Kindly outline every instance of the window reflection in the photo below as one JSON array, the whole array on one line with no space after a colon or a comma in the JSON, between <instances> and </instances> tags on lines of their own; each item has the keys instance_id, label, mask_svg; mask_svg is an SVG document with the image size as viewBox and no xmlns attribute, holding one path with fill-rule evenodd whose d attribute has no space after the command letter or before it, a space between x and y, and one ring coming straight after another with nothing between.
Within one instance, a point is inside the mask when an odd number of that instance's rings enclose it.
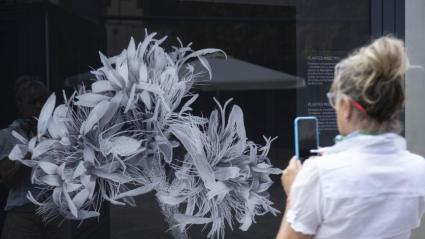
<instances>
[{"instance_id":1,"label":"window reflection","mask_svg":"<svg viewBox=\"0 0 425 239\"><path fill-rule=\"evenodd\" d=\"M333 112L327 102L326 96L333 73L333 65L350 50L367 42L370 36L369 0L348 1L332 0L108 0L97 1L92 0L53 0L49 1L6 1L10 4L0 17L3 21L0 50L13 65L3 70L5 79L13 79L22 74L39 75L50 86L50 90L59 92L64 86L68 92L72 92L75 86L83 82L89 84L91 78L90 67L97 68L100 64L97 54L99 50L110 56L117 54L127 46L131 35L138 41L143 40L146 28L149 32L157 32L159 37L169 36L164 45L168 49L178 44L177 37L185 44L193 42L192 49L218 48L227 52L227 60L219 56L209 59L213 72L211 82L206 74L200 78L194 89L200 96L194 108L196 114L208 115L215 106L213 96L223 103L230 98L244 110L245 125L249 139L258 142L262 142L262 135L279 137L272 145L270 156L275 166L282 168L293 153L293 119L298 115L317 114L321 128L321 143L330 144L335 133ZM96 220L83 223L79 230L73 233L73 238L102 238L100 232L108 232L110 238L171 238L153 194L137 197L137 208L111 206L108 213L108 206L99 225ZM265 216L256 218L258 222L252 226L248 232L226 230L226 238L274 238L282 217ZM12 93L4 89L11 89L13 84L11 80L6 82L1 97L2 108L7 112L14 112L13 106L8 103ZM280 184L276 183L271 189L271 198L276 204L276 208L283 210L284 198ZM202 228L194 226L190 230L191 238L205 238ZM14 118L13 114L2 117L3 128ZM194 67L199 67L199 62L193 61Z\"/></svg>"}]
</instances>

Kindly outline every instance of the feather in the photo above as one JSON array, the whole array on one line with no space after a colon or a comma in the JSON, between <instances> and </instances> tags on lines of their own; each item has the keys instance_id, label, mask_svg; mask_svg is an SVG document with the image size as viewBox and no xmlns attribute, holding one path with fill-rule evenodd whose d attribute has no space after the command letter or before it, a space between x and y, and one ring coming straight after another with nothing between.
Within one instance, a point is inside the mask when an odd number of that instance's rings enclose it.
<instances>
[{"instance_id":1,"label":"feather","mask_svg":"<svg viewBox=\"0 0 425 239\"><path fill-rule=\"evenodd\" d=\"M242 231L247 231L252 224L252 219L250 215L245 214L243 218L241 220L241 224L239 228Z\"/></svg>"},{"instance_id":2,"label":"feather","mask_svg":"<svg viewBox=\"0 0 425 239\"><path fill-rule=\"evenodd\" d=\"M235 150L234 154L237 155L241 155L245 149L246 147L246 133L244 124L243 113L242 109L238 106L234 105L229 115L228 123L225 132L230 132L234 130L239 140L234 146L234 150Z\"/></svg>"},{"instance_id":3,"label":"feather","mask_svg":"<svg viewBox=\"0 0 425 239\"><path fill-rule=\"evenodd\" d=\"M197 128L192 126L188 127L178 127L182 125L171 125L170 130L177 139L181 142L188 152L192 159L198 171L199 175L206 185L212 185L215 181L214 173L212 168L210 164L209 165L202 149L201 141L200 136L201 132Z\"/></svg>"},{"instance_id":4,"label":"feather","mask_svg":"<svg viewBox=\"0 0 425 239\"><path fill-rule=\"evenodd\" d=\"M277 168L271 168L272 166L265 163L261 163L251 168L255 172L261 173L276 174L278 175L282 173L282 170Z\"/></svg>"},{"instance_id":5,"label":"feather","mask_svg":"<svg viewBox=\"0 0 425 239\"><path fill-rule=\"evenodd\" d=\"M239 175L240 169L237 167L216 167L214 171L215 176L217 180L224 181L234 178L238 177Z\"/></svg>"},{"instance_id":6,"label":"feather","mask_svg":"<svg viewBox=\"0 0 425 239\"><path fill-rule=\"evenodd\" d=\"M33 137L33 139L32 137L28 143L28 150L29 152L33 152L36 146L37 141L37 137Z\"/></svg>"},{"instance_id":7,"label":"feather","mask_svg":"<svg viewBox=\"0 0 425 239\"><path fill-rule=\"evenodd\" d=\"M117 73L112 67L111 64L107 58L100 52L99 53L99 54L101 61L104 66L102 69L106 77L113 87L115 89L122 89L125 87L125 83L123 78L122 80L122 76Z\"/></svg>"},{"instance_id":8,"label":"feather","mask_svg":"<svg viewBox=\"0 0 425 239\"><path fill-rule=\"evenodd\" d=\"M230 190L230 188L223 183L221 182L216 182L212 183L206 184L206 186L208 189L209 190L207 194L208 199L212 199L213 197L218 196L218 201L222 201L223 199Z\"/></svg>"},{"instance_id":9,"label":"feather","mask_svg":"<svg viewBox=\"0 0 425 239\"><path fill-rule=\"evenodd\" d=\"M67 192L73 192L81 188L82 186L82 184L68 183L67 184L67 188L66 186Z\"/></svg>"},{"instance_id":10,"label":"feather","mask_svg":"<svg viewBox=\"0 0 425 239\"><path fill-rule=\"evenodd\" d=\"M152 106L151 98L150 97L150 93L147 91L142 91L141 95L140 93L140 98L148 110L151 110Z\"/></svg>"},{"instance_id":11,"label":"feather","mask_svg":"<svg viewBox=\"0 0 425 239\"><path fill-rule=\"evenodd\" d=\"M31 192L32 191L28 191L27 194L27 196L26 196L28 200L32 202L34 204L38 206L43 206L43 203L38 202L34 197Z\"/></svg>"},{"instance_id":12,"label":"feather","mask_svg":"<svg viewBox=\"0 0 425 239\"><path fill-rule=\"evenodd\" d=\"M64 195L66 200L67 205L71 213L74 218L78 218L78 210L74 203L67 192L66 188L63 192Z\"/></svg>"},{"instance_id":13,"label":"feather","mask_svg":"<svg viewBox=\"0 0 425 239\"><path fill-rule=\"evenodd\" d=\"M61 179L62 180L66 180L65 170L66 162L62 162L61 165L60 164L56 171L57 175L59 175Z\"/></svg>"},{"instance_id":14,"label":"feather","mask_svg":"<svg viewBox=\"0 0 425 239\"><path fill-rule=\"evenodd\" d=\"M110 98L110 97L104 95L93 93L88 93L84 94L76 96L77 102L75 102L75 105L89 107L94 107L102 101L111 99Z\"/></svg>"},{"instance_id":15,"label":"feather","mask_svg":"<svg viewBox=\"0 0 425 239\"><path fill-rule=\"evenodd\" d=\"M81 161L81 163L80 161L74 172L72 178L76 178L86 173L87 171L84 165L84 162Z\"/></svg>"},{"instance_id":16,"label":"feather","mask_svg":"<svg viewBox=\"0 0 425 239\"><path fill-rule=\"evenodd\" d=\"M123 63L119 65L118 70L117 68L118 74L122 77L120 77L124 82L125 87L128 88L130 87L129 76L127 61L124 61Z\"/></svg>"},{"instance_id":17,"label":"feather","mask_svg":"<svg viewBox=\"0 0 425 239\"><path fill-rule=\"evenodd\" d=\"M178 69L187 61L191 58L195 58L196 57L205 55L209 54L218 53L222 53L227 59L227 56L225 52L219 49L209 48L208 49L204 49L196 51L186 56L182 59L181 59L177 62L178 68Z\"/></svg>"},{"instance_id":18,"label":"feather","mask_svg":"<svg viewBox=\"0 0 425 239\"><path fill-rule=\"evenodd\" d=\"M132 155L138 152L141 146L141 141L132 138L127 136L116 136L118 137L113 137L102 141L100 146L102 151L104 155L113 154L113 155L128 156Z\"/></svg>"},{"instance_id":19,"label":"feather","mask_svg":"<svg viewBox=\"0 0 425 239\"><path fill-rule=\"evenodd\" d=\"M91 84L92 92L95 93L102 93L108 91L113 91L114 89L109 81L105 80L100 80L95 82Z\"/></svg>"},{"instance_id":20,"label":"feather","mask_svg":"<svg viewBox=\"0 0 425 239\"><path fill-rule=\"evenodd\" d=\"M51 120L48 126L48 131L50 135L53 139L61 139L67 135L68 133L67 128L64 122L57 121L55 120ZM64 141L65 143L66 145L66 141Z\"/></svg>"},{"instance_id":21,"label":"feather","mask_svg":"<svg viewBox=\"0 0 425 239\"><path fill-rule=\"evenodd\" d=\"M89 193L89 199L92 199L94 194L96 185L96 181L94 177L90 175L84 174L80 176L82 185L83 185L85 189L87 189Z\"/></svg>"},{"instance_id":22,"label":"feather","mask_svg":"<svg viewBox=\"0 0 425 239\"><path fill-rule=\"evenodd\" d=\"M190 111L191 111L190 105L194 102L195 102L199 95L197 94L196 94L184 104L180 111L179 115L180 115L185 112Z\"/></svg>"},{"instance_id":23,"label":"feather","mask_svg":"<svg viewBox=\"0 0 425 239\"><path fill-rule=\"evenodd\" d=\"M147 82L148 80L148 73L146 65L142 63L140 66L139 71L139 77L138 81L139 83L143 82Z\"/></svg>"},{"instance_id":24,"label":"feather","mask_svg":"<svg viewBox=\"0 0 425 239\"><path fill-rule=\"evenodd\" d=\"M16 144L12 149L9 154L8 157L10 160L14 160L18 161L23 160L28 151L28 150L27 146L18 144Z\"/></svg>"},{"instance_id":25,"label":"feather","mask_svg":"<svg viewBox=\"0 0 425 239\"><path fill-rule=\"evenodd\" d=\"M157 85L147 83L143 82L139 82L137 85L138 90L139 89L148 91L156 94L160 96L164 95L164 91Z\"/></svg>"},{"instance_id":26,"label":"feather","mask_svg":"<svg viewBox=\"0 0 425 239\"><path fill-rule=\"evenodd\" d=\"M14 130L12 130L12 135L22 143L24 144L28 144L28 140L23 136L19 134L19 133Z\"/></svg>"},{"instance_id":27,"label":"feather","mask_svg":"<svg viewBox=\"0 0 425 239\"><path fill-rule=\"evenodd\" d=\"M62 196L62 192L63 188L61 187L56 187L53 191L52 195L52 199L55 204L59 206L60 205L61 205Z\"/></svg>"},{"instance_id":28,"label":"feather","mask_svg":"<svg viewBox=\"0 0 425 239\"><path fill-rule=\"evenodd\" d=\"M96 217L100 216L100 213L95 211L80 210L78 213L78 219L80 220L84 220L89 218Z\"/></svg>"},{"instance_id":29,"label":"feather","mask_svg":"<svg viewBox=\"0 0 425 239\"><path fill-rule=\"evenodd\" d=\"M148 46L151 42L154 37L155 37L157 33L152 33L148 35L147 35L140 46L139 48L138 46L138 53L137 51L139 58L143 58L143 57Z\"/></svg>"},{"instance_id":30,"label":"feather","mask_svg":"<svg viewBox=\"0 0 425 239\"><path fill-rule=\"evenodd\" d=\"M85 189L82 189L81 191L76 194L72 200L74 204L78 211L82 206L87 200L89 196L89 191Z\"/></svg>"},{"instance_id":31,"label":"feather","mask_svg":"<svg viewBox=\"0 0 425 239\"><path fill-rule=\"evenodd\" d=\"M53 114L53 120L57 122L67 122L70 120L69 107L64 104L60 104L62 105L57 106L54 111Z\"/></svg>"},{"instance_id":32,"label":"feather","mask_svg":"<svg viewBox=\"0 0 425 239\"><path fill-rule=\"evenodd\" d=\"M159 152L164 156L164 160L168 163L171 163L171 161L173 157L173 151L172 146L168 139L167 138L163 136L158 136L160 137L156 137L157 144Z\"/></svg>"},{"instance_id":33,"label":"feather","mask_svg":"<svg viewBox=\"0 0 425 239\"><path fill-rule=\"evenodd\" d=\"M109 108L111 103L109 101L103 100L105 101L102 101L94 107L90 113L87 118L83 123L81 127L81 134L84 135L86 134L93 129L94 125L98 123L99 121L105 114Z\"/></svg>"},{"instance_id":34,"label":"feather","mask_svg":"<svg viewBox=\"0 0 425 239\"><path fill-rule=\"evenodd\" d=\"M31 159L34 159L39 157L40 156L45 153L52 148L54 144L58 142L57 140L51 139L44 139L46 140L42 140L37 146L36 145L32 153Z\"/></svg>"},{"instance_id":35,"label":"feather","mask_svg":"<svg viewBox=\"0 0 425 239\"><path fill-rule=\"evenodd\" d=\"M95 170L94 169L93 174L99 177L104 179L114 181L112 182L120 183L122 184L127 183L133 180L131 177L118 173L109 173L102 170Z\"/></svg>"},{"instance_id":36,"label":"feather","mask_svg":"<svg viewBox=\"0 0 425 239\"><path fill-rule=\"evenodd\" d=\"M178 205L186 200L187 200L187 196L183 196L179 195L180 196L174 195L170 195L166 193L157 193L156 195L160 201L160 202L168 205L172 205L173 206Z\"/></svg>"},{"instance_id":37,"label":"feather","mask_svg":"<svg viewBox=\"0 0 425 239\"><path fill-rule=\"evenodd\" d=\"M124 113L127 113L129 109L133 108L135 99L136 85L134 84L131 89L130 94L126 107L124 111ZM137 98L136 99L137 101Z\"/></svg>"},{"instance_id":38,"label":"feather","mask_svg":"<svg viewBox=\"0 0 425 239\"><path fill-rule=\"evenodd\" d=\"M118 201L115 200L111 198L106 194L104 190L102 190L102 197L109 202L114 205L124 206L125 204L125 203Z\"/></svg>"},{"instance_id":39,"label":"feather","mask_svg":"<svg viewBox=\"0 0 425 239\"><path fill-rule=\"evenodd\" d=\"M270 182L262 183L258 185L256 189L253 189L258 193L263 192L267 190L273 183L272 181Z\"/></svg>"},{"instance_id":40,"label":"feather","mask_svg":"<svg viewBox=\"0 0 425 239\"><path fill-rule=\"evenodd\" d=\"M157 184L153 183L151 183L137 188L132 190L127 191L123 193L121 193L114 198L116 200L126 197L132 197L147 193L153 190Z\"/></svg>"},{"instance_id":41,"label":"feather","mask_svg":"<svg viewBox=\"0 0 425 239\"><path fill-rule=\"evenodd\" d=\"M127 50L127 52L128 58L132 58L136 57L136 51L135 42L133 37L131 37L130 40Z\"/></svg>"},{"instance_id":42,"label":"feather","mask_svg":"<svg viewBox=\"0 0 425 239\"><path fill-rule=\"evenodd\" d=\"M85 148L84 146L83 153L83 157L84 161L89 163L94 164L95 160L95 153L93 149L87 146Z\"/></svg>"},{"instance_id":43,"label":"feather","mask_svg":"<svg viewBox=\"0 0 425 239\"><path fill-rule=\"evenodd\" d=\"M50 186L57 187L57 186L61 186L61 180L59 176L57 175L44 175L46 176L42 176L39 180L44 183Z\"/></svg>"},{"instance_id":44,"label":"feather","mask_svg":"<svg viewBox=\"0 0 425 239\"><path fill-rule=\"evenodd\" d=\"M71 145L71 141L70 141L69 137L65 136L60 139L60 144L62 144L64 146L69 146Z\"/></svg>"},{"instance_id":45,"label":"feather","mask_svg":"<svg viewBox=\"0 0 425 239\"><path fill-rule=\"evenodd\" d=\"M108 124L114 117L116 117L118 110L119 112L121 102L123 101L124 97L124 96L123 92L118 92L110 101L110 105L107 110L103 116L100 120L100 125L104 126Z\"/></svg>"},{"instance_id":46,"label":"feather","mask_svg":"<svg viewBox=\"0 0 425 239\"><path fill-rule=\"evenodd\" d=\"M212 70L210 65L206 59L206 58L202 56L198 56L198 58L200 62L202 65L203 66L204 66L207 71L209 75L209 80L213 79L212 78Z\"/></svg>"},{"instance_id":47,"label":"feather","mask_svg":"<svg viewBox=\"0 0 425 239\"><path fill-rule=\"evenodd\" d=\"M38 164L39 167L47 174L55 174L58 167L56 164L50 162L44 161L40 161Z\"/></svg>"},{"instance_id":48,"label":"feather","mask_svg":"<svg viewBox=\"0 0 425 239\"><path fill-rule=\"evenodd\" d=\"M41 110L40 114L38 118L37 129L37 134L38 138L42 138L40 137L45 134L46 131L51 117L56 103L56 97L54 93L52 93L47 100Z\"/></svg>"},{"instance_id":49,"label":"feather","mask_svg":"<svg viewBox=\"0 0 425 239\"><path fill-rule=\"evenodd\" d=\"M181 214L176 214L175 213L174 218L179 224L185 224L183 225L190 224L205 224L210 223L214 220L210 219L212 218L200 217L193 216Z\"/></svg>"}]
</instances>

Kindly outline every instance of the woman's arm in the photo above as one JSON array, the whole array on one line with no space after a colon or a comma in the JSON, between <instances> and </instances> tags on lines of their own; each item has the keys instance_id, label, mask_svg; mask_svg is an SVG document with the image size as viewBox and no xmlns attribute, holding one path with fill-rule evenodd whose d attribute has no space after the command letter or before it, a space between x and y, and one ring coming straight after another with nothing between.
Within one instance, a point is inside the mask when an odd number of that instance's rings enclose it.
<instances>
[{"instance_id":1,"label":"woman's arm","mask_svg":"<svg viewBox=\"0 0 425 239\"><path fill-rule=\"evenodd\" d=\"M291 194L291 187L298 173L302 167L301 163L294 156L290 161L289 165L283 172L281 178L282 184L287 197L284 216L281 223L278 234L276 239L310 239L314 237L311 235L305 235L296 231L292 229L287 219L287 214L291 206L290 196Z\"/></svg>"},{"instance_id":2,"label":"woman's arm","mask_svg":"<svg viewBox=\"0 0 425 239\"><path fill-rule=\"evenodd\" d=\"M290 207L290 203L289 196L286 202L286 207L284 216L282 220L278 234L276 238L277 239L311 239L314 238L310 235L305 235L301 233L294 231L291 227L287 220L287 213Z\"/></svg>"}]
</instances>

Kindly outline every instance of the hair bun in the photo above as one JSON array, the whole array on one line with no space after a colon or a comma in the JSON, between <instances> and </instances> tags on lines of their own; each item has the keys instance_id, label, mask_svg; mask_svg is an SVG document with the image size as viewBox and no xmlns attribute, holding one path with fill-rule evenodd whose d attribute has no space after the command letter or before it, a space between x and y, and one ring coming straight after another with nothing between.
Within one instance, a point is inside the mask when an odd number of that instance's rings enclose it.
<instances>
[{"instance_id":1,"label":"hair bun","mask_svg":"<svg viewBox=\"0 0 425 239\"><path fill-rule=\"evenodd\" d=\"M348 57L340 62L340 70L336 72L336 77L332 87L340 91L358 101L365 109L368 117L379 123L390 121L399 111L403 106L405 97L403 77L409 66L409 62L405 50L403 41L389 36L384 36L374 41L369 45L365 46L354 52Z\"/></svg>"},{"instance_id":2,"label":"hair bun","mask_svg":"<svg viewBox=\"0 0 425 239\"><path fill-rule=\"evenodd\" d=\"M409 62L406 54L403 41L392 37L386 36L387 37L382 37L376 40L370 45L364 48L363 47L366 62L370 67L374 76L375 80L380 80L389 81L397 79L403 76L407 70L409 66Z\"/></svg>"}]
</instances>

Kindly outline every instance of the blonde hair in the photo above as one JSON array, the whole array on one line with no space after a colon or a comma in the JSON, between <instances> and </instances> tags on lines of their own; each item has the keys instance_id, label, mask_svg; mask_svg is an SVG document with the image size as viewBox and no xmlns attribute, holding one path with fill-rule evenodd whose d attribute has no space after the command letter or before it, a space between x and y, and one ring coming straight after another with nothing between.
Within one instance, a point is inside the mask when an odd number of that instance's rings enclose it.
<instances>
[{"instance_id":1,"label":"blonde hair","mask_svg":"<svg viewBox=\"0 0 425 239\"><path fill-rule=\"evenodd\" d=\"M340 62L335 68L335 79L331 87L331 91L343 93L359 103L365 110L367 114L357 114L364 124L365 130L374 130L397 131L401 129L398 119L398 114L403 106L405 98L404 87L404 75L409 66L409 62L405 50L403 41L392 37L386 36L375 40L369 45L359 49Z\"/></svg>"}]
</instances>

